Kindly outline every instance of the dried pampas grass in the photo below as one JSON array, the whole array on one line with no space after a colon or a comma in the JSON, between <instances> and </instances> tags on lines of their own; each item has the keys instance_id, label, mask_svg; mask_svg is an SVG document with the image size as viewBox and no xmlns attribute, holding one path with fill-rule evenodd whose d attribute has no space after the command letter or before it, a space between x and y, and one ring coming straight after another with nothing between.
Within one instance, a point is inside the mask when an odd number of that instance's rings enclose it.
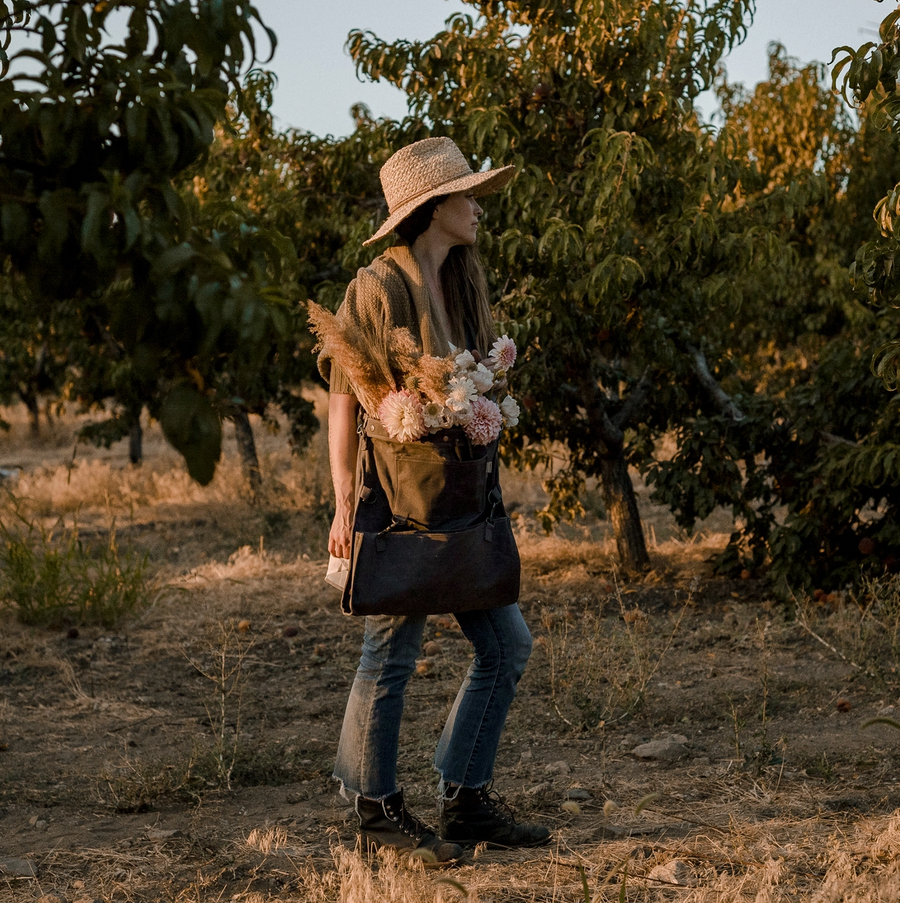
<instances>
[{"instance_id":1,"label":"dried pampas grass","mask_svg":"<svg viewBox=\"0 0 900 903\"><path fill-rule=\"evenodd\" d=\"M341 368L353 386L362 405L370 413L374 414L388 393L403 387L423 394L428 400L442 403L446 400L447 384L454 371L454 356L436 357L423 353L408 328L399 327L388 330L385 345L369 334L358 324L348 319L343 320L313 302L309 302L309 317L313 331L319 340L316 349L328 356Z\"/></svg>"},{"instance_id":2,"label":"dried pampas grass","mask_svg":"<svg viewBox=\"0 0 900 903\"><path fill-rule=\"evenodd\" d=\"M362 406L370 413L375 412L388 393L396 389L396 381L391 369L389 354L374 337L367 335L359 325L351 321L342 322L333 314L314 302L309 302L309 318L312 330L318 339L318 343L314 351L321 351L342 369L351 383Z\"/></svg>"}]
</instances>

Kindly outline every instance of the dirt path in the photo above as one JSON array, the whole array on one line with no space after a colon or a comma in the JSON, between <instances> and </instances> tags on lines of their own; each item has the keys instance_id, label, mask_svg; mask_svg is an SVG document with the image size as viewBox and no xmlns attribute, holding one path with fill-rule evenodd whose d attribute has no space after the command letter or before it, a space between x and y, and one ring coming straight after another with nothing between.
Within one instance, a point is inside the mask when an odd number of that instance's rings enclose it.
<instances>
[{"instance_id":1,"label":"dirt path","mask_svg":"<svg viewBox=\"0 0 900 903\"><path fill-rule=\"evenodd\" d=\"M854 600L842 596L807 613L806 628L756 580L726 581L710 575L701 545L669 543L654 549L655 573L637 583L618 582L609 544L537 539L525 531L523 612L536 638L535 650L502 741L495 782L519 815L553 827L554 845L525 853L477 852L451 875L475 901L584 900L582 877L597 900L644 900L839 900L888 900L900 895L899 733L888 726L862 727L872 716L897 716L897 658L876 656ZM206 504L159 502L120 521L120 537L152 555L160 587L151 604L108 630L98 627L48 629L22 626L9 608L0 609L0 902L188 901L462 900L461 891L388 860L371 869L354 856L354 817L330 777L343 709L361 642L361 624L338 614L335 592L322 582L324 563L309 556L323 525L313 509L284 505L252 510L223 496ZM429 620L428 653L410 687L403 729L402 780L413 809L427 820L436 818L432 751L469 660L469 647L451 619ZM101 532L109 512L95 505L79 512L86 529Z\"/></svg>"}]
</instances>

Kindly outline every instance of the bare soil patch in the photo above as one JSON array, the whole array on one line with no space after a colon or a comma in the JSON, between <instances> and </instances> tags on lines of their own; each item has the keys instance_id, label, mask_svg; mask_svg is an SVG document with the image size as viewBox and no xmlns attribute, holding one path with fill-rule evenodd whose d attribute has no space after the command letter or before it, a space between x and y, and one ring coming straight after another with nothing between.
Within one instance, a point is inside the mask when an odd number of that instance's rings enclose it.
<instances>
[{"instance_id":1,"label":"bare soil patch","mask_svg":"<svg viewBox=\"0 0 900 903\"><path fill-rule=\"evenodd\" d=\"M110 628L65 624L54 630L21 625L10 607L0 608L0 903L121 901L432 900L585 900L671 900L885 900L898 898L900 839L899 731L863 723L898 704L897 659L868 646L859 606L845 594L806 612L803 627L792 608L775 603L761 580L728 581L714 576L705 561L722 536L680 537L662 513L645 507L654 529L654 573L633 582L619 575L605 524L594 518L554 539L543 539L527 515L540 491L534 481L511 476L506 491L517 511L525 569L522 609L537 641L502 741L495 784L521 817L549 824L555 833L550 848L519 853L478 850L449 875L461 888L385 857L370 866L355 855L355 817L331 778L331 765L362 636L362 624L339 614L336 592L323 582L328 483L321 439L303 459L290 460L279 437L260 438L270 489L258 505L248 504L232 448L208 491L190 485L175 458L150 429L145 465L132 471L119 448L93 455L80 448L73 468L69 439L34 446L21 430L6 439L0 461L23 467L14 489L35 518L78 520L85 535L103 537L114 519L119 540L149 554L155 587L150 604ZM437 819L432 752L469 660L469 646L451 619L432 618L426 631L431 653L410 686L403 725L401 776L411 807L426 820ZM642 758L634 751L655 740L664 758Z\"/></svg>"}]
</instances>

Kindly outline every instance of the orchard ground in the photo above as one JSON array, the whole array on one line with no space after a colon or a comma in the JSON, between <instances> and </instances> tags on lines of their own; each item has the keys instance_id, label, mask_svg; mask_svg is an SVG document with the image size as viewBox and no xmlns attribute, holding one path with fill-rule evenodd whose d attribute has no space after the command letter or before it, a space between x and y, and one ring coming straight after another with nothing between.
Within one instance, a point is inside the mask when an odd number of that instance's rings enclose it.
<instances>
[{"instance_id":1,"label":"orchard ground","mask_svg":"<svg viewBox=\"0 0 900 903\"><path fill-rule=\"evenodd\" d=\"M900 585L886 582L853 594L831 586L823 599L777 603L759 574L732 581L714 576L707 559L724 544L731 523L719 512L692 538L677 534L669 517L639 492L655 569L638 580L618 573L613 543L593 494L586 519L547 539L531 517L542 497L538 478L507 473L505 494L515 518L525 568L521 606L535 637L534 653L501 741L494 783L520 817L550 825L554 842L544 849L506 852L475 849L457 869L436 873L383 856L370 863L355 850L355 816L330 777L337 739L361 640L363 623L340 615L337 593L323 582L330 490L323 430L305 455L291 459L284 438L256 429L267 488L251 505L230 438L217 477L206 490L191 483L153 425L146 428L144 465L130 468L124 443L109 450L73 449L74 417L54 424L32 441L22 411L5 410L14 429L0 440L0 468L17 473L4 484L3 523L75 524L84 543L104 548L114 525L117 546L147 554L152 585L146 603L108 628L62 622L51 627L23 626L11 604L0 607L0 903L124 901L476 901L675 900L679 901L896 900L900 895L900 730L867 720L898 716ZM451 618L432 618L404 712L401 777L412 810L436 822L435 743L469 661L469 647Z\"/></svg>"}]
</instances>

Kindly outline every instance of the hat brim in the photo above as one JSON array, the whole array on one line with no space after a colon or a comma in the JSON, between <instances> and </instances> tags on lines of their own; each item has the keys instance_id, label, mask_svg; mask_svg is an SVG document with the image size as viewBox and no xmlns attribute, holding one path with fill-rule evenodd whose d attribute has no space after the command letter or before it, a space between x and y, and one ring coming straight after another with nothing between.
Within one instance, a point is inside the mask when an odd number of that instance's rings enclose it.
<instances>
[{"instance_id":1,"label":"hat brim","mask_svg":"<svg viewBox=\"0 0 900 903\"><path fill-rule=\"evenodd\" d=\"M510 165L494 170L470 174L443 184L422 195L416 197L391 213L373 236L363 242L363 246L371 245L390 233L404 220L424 204L433 198L473 189L476 197L484 196L497 191L509 182L515 174L515 166Z\"/></svg>"}]
</instances>

